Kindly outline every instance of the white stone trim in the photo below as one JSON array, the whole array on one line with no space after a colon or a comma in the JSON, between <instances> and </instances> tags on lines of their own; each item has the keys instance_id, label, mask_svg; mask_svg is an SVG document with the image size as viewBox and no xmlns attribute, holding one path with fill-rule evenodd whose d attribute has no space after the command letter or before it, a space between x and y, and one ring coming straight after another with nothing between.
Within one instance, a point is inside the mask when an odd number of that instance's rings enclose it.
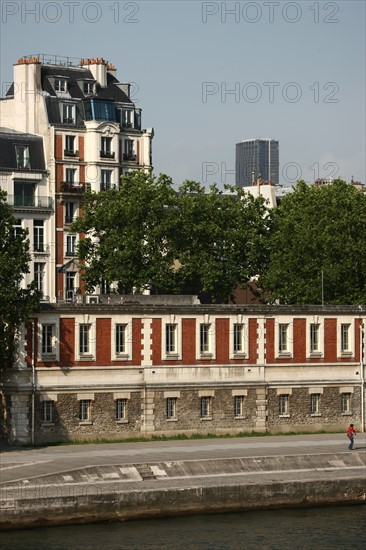
<instances>
[{"instance_id":1,"label":"white stone trim","mask_svg":"<svg viewBox=\"0 0 366 550\"><path fill-rule=\"evenodd\" d=\"M242 396L246 397L248 394L248 390L246 389L233 389L232 391L232 395L233 397L238 396Z\"/></svg>"},{"instance_id":2,"label":"white stone trim","mask_svg":"<svg viewBox=\"0 0 366 550\"><path fill-rule=\"evenodd\" d=\"M203 397L214 397L215 395L215 391L211 389L205 389L203 390L199 390L198 394L200 398Z\"/></svg>"},{"instance_id":3,"label":"white stone trim","mask_svg":"<svg viewBox=\"0 0 366 550\"><path fill-rule=\"evenodd\" d=\"M59 344L60 340L59 331L60 333L59 326L60 317L56 316L39 316L38 321L37 332L38 330L37 338L38 342L37 359L40 362L55 361L59 361ZM53 347L54 353L48 354L42 354L42 337L43 325L51 325L55 327L53 337Z\"/></svg>"},{"instance_id":4,"label":"white stone trim","mask_svg":"<svg viewBox=\"0 0 366 550\"><path fill-rule=\"evenodd\" d=\"M196 323L196 360L216 360L216 317L213 317L208 314L203 315L198 315L195 317ZM203 324L210 325L209 334L209 351L200 354L200 326Z\"/></svg>"},{"instance_id":5,"label":"white stone trim","mask_svg":"<svg viewBox=\"0 0 366 550\"><path fill-rule=\"evenodd\" d=\"M161 352L162 360L182 360L182 318L177 316L173 314L161 315L161 336L162 348ZM175 323L176 327L176 351L171 353L166 353L166 325Z\"/></svg>"},{"instance_id":6,"label":"white stone trim","mask_svg":"<svg viewBox=\"0 0 366 550\"><path fill-rule=\"evenodd\" d=\"M353 394L354 392L354 387L352 386L342 386L339 388L339 392L340 394L344 393L348 393Z\"/></svg>"},{"instance_id":7,"label":"white stone trim","mask_svg":"<svg viewBox=\"0 0 366 550\"><path fill-rule=\"evenodd\" d=\"M78 393L77 396L77 400L79 401L83 400L87 400L94 401L94 393L90 393L91 392L87 393Z\"/></svg>"},{"instance_id":8,"label":"white stone trim","mask_svg":"<svg viewBox=\"0 0 366 550\"><path fill-rule=\"evenodd\" d=\"M46 401L50 401L57 402L57 394L55 393L41 393L40 395L39 393L40 400L41 402Z\"/></svg>"},{"instance_id":9,"label":"white stone trim","mask_svg":"<svg viewBox=\"0 0 366 550\"><path fill-rule=\"evenodd\" d=\"M230 316L229 321L229 355L230 359L236 359L240 358L242 359L247 358L248 354L249 344L248 346L249 336L249 322L248 318L241 314L234 316ZM234 352L234 325L238 325L236 324L243 325L242 345L243 349L239 352Z\"/></svg>"},{"instance_id":10,"label":"white stone trim","mask_svg":"<svg viewBox=\"0 0 366 550\"><path fill-rule=\"evenodd\" d=\"M282 395L292 395L292 388L276 388L277 396Z\"/></svg>"},{"instance_id":11,"label":"white stone trim","mask_svg":"<svg viewBox=\"0 0 366 550\"><path fill-rule=\"evenodd\" d=\"M321 394L321 396L324 392L324 391L323 387L309 387L308 390L309 395L314 394Z\"/></svg>"},{"instance_id":12,"label":"white stone trim","mask_svg":"<svg viewBox=\"0 0 366 550\"><path fill-rule=\"evenodd\" d=\"M126 361L132 359L132 319L130 315L116 315L108 317L111 321L111 330L110 341L111 349L111 357L112 361ZM121 325L119 324L126 325L126 332L125 336L126 340L126 349L125 353L120 354L116 354L115 337L116 329L116 325Z\"/></svg>"},{"instance_id":13,"label":"white stone trim","mask_svg":"<svg viewBox=\"0 0 366 550\"><path fill-rule=\"evenodd\" d=\"M306 358L320 358L324 357L324 318L316 315L306 317ZM319 325L319 351L311 351L310 348L311 344L310 331L310 325L317 324Z\"/></svg>"},{"instance_id":14,"label":"white stone trim","mask_svg":"<svg viewBox=\"0 0 366 550\"><path fill-rule=\"evenodd\" d=\"M125 399L130 400L131 398L131 392L114 392L113 394L113 398L114 400L121 399Z\"/></svg>"},{"instance_id":15,"label":"white stone trim","mask_svg":"<svg viewBox=\"0 0 366 550\"><path fill-rule=\"evenodd\" d=\"M344 316L338 315L337 318L337 358L348 357L355 357L355 316ZM349 341L349 350L342 352L341 349L341 324L349 324L349 335L348 333Z\"/></svg>"},{"instance_id":16,"label":"white stone trim","mask_svg":"<svg viewBox=\"0 0 366 550\"><path fill-rule=\"evenodd\" d=\"M96 324L97 320L95 316L87 314L83 315L75 315L75 361L96 361ZM80 354L79 351L80 325L90 325L89 338L89 352Z\"/></svg>"},{"instance_id":17,"label":"white stone trim","mask_svg":"<svg viewBox=\"0 0 366 550\"><path fill-rule=\"evenodd\" d=\"M165 391L164 394L164 399L171 398L180 398L181 396L181 392L179 391Z\"/></svg>"}]
</instances>

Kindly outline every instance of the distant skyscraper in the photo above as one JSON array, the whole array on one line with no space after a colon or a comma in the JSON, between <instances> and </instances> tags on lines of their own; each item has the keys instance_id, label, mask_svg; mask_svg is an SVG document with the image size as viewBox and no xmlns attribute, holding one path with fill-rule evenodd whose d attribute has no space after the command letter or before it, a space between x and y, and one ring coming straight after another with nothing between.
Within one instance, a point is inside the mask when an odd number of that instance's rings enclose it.
<instances>
[{"instance_id":1,"label":"distant skyscraper","mask_svg":"<svg viewBox=\"0 0 366 550\"><path fill-rule=\"evenodd\" d=\"M236 144L236 185L239 187L251 186L259 177L266 182L274 184L279 184L279 142L269 138L256 138L252 139L248 139Z\"/></svg>"}]
</instances>

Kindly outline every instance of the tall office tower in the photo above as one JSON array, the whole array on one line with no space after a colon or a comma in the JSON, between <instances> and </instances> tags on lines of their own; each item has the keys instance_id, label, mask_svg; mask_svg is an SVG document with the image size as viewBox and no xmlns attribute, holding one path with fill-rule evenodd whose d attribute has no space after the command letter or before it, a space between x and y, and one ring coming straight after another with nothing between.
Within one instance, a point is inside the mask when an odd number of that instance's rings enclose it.
<instances>
[{"instance_id":1,"label":"tall office tower","mask_svg":"<svg viewBox=\"0 0 366 550\"><path fill-rule=\"evenodd\" d=\"M241 187L250 186L260 178L266 183L279 184L279 142L270 138L255 138L253 139L248 139L236 144L236 186Z\"/></svg>"}]
</instances>

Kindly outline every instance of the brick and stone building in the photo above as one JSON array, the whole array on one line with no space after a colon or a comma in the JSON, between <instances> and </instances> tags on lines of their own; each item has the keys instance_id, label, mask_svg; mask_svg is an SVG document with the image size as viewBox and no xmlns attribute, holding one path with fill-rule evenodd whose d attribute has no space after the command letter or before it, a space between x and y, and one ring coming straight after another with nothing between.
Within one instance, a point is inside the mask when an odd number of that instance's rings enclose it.
<instances>
[{"instance_id":1,"label":"brick and stone building","mask_svg":"<svg viewBox=\"0 0 366 550\"><path fill-rule=\"evenodd\" d=\"M323 306L203 305L193 296L125 296L122 304L119 297L111 295L93 303L73 304L44 304L19 339L17 358L3 388L7 405L6 436L10 441L20 443L80 440L113 439L158 435L256 432L331 431L344 430L351 421L361 430L365 425L365 342L366 308L355 306Z\"/></svg>"}]
</instances>

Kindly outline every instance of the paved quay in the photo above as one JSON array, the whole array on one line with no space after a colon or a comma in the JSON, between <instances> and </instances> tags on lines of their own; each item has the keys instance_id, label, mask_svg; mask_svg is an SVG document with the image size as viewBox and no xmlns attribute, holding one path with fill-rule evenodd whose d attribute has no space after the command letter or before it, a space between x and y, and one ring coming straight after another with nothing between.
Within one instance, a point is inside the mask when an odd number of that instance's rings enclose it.
<instances>
[{"instance_id":1,"label":"paved quay","mask_svg":"<svg viewBox=\"0 0 366 550\"><path fill-rule=\"evenodd\" d=\"M134 443L89 444L38 448L18 448L0 447L0 527L13 528L31 525L53 524L120 519L215 511L252 509L269 507L350 503L366 503L366 434L358 434L354 451L349 451L346 434L315 434L317 435L274 436L172 441L150 441Z\"/></svg>"}]
</instances>

